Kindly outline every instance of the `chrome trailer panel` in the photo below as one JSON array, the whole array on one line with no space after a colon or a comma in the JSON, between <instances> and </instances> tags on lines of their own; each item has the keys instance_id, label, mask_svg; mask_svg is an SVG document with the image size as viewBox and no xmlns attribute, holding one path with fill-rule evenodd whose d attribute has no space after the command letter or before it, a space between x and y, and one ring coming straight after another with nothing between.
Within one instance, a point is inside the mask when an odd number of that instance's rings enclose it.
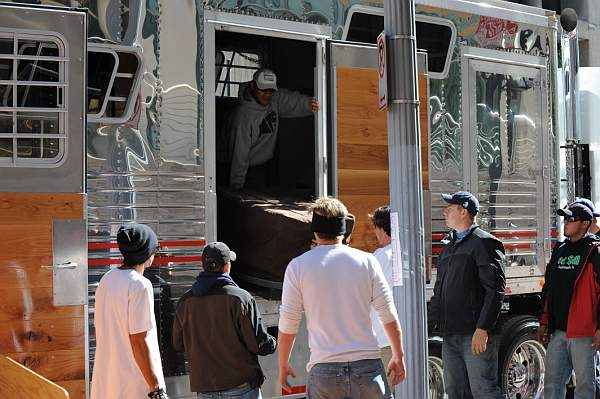
<instances>
[{"instance_id":1,"label":"chrome trailer panel","mask_svg":"<svg viewBox=\"0 0 600 399\"><path fill-rule=\"evenodd\" d=\"M147 224L157 232L162 249L161 255L146 275L154 284L155 306L164 373L169 387L186 398L190 391L178 388L188 380L183 355L171 350L170 333L176 303L183 293L189 289L201 267L200 258L206 235L206 204L203 111L203 37L202 8L188 1L172 7L160 2L129 2L128 18L123 20L108 20L93 27L105 37L137 47L143 56L142 77L133 116L122 124L89 123L87 131L88 140L89 246L89 293L90 311L93 316L94 294L99 279L111 267L118 266L121 257L115 243L117 230L121 224L134 221ZM95 340L90 341L90 368L93 364ZM89 7L113 7L118 2L98 3ZM126 13L111 9L123 19ZM104 17L98 14L98 21Z\"/></svg>"}]
</instances>

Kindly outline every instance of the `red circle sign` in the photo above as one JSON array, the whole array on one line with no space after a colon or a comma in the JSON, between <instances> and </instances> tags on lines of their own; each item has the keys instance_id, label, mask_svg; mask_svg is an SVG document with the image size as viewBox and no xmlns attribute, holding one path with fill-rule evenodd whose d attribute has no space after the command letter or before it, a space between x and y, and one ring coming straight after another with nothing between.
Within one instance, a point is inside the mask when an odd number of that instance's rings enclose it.
<instances>
[{"instance_id":1,"label":"red circle sign","mask_svg":"<svg viewBox=\"0 0 600 399\"><path fill-rule=\"evenodd\" d=\"M379 78L383 78L385 74L385 61L386 63L385 57L386 59L385 50L385 36L380 36L377 44L378 52L378 68Z\"/></svg>"}]
</instances>

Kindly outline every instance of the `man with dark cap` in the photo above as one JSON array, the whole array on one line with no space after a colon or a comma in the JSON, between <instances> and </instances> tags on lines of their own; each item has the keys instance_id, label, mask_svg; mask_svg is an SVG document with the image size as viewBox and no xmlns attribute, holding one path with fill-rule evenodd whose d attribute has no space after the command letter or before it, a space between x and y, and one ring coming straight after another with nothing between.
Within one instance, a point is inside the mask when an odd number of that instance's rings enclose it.
<instances>
[{"instance_id":1,"label":"man with dark cap","mask_svg":"<svg viewBox=\"0 0 600 399\"><path fill-rule=\"evenodd\" d=\"M588 232L595 235L600 238L600 224L598 220L600 216L600 212L597 211L595 207L593 202L589 199L585 198L579 198L579 197L575 199L574 203L579 203L584 205L590 209L593 215L593 219Z\"/></svg>"},{"instance_id":2,"label":"man with dark cap","mask_svg":"<svg viewBox=\"0 0 600 399\"><path fill-rule=\"evenodd\" d=\"M479 399L505 399L497 381L498 353L498 339L492 334L500 313L505 287L505 278L504 269L505 261L503 244L499 240L476 225L475 220L479 210L479 203L476 197L468 192L463 191L452 194L443 194L442 198L447 203L444 214L446 224L451 230L449 239L438 259L437 272L433 296L430 302L428 316L429 327L436 330L443 335L442 354L444 361L444 377L445 391L449 399L464 399L473 397Z\"/></svg>"},{"instance_id":3,"label":"man with dark cap","mask_svg":"<svg viewBox=\"0 0 600 399\"><path fill-rule=\"evenodd\" d=\"M600 213L596 209L593 202L590 199L577 197L573 203L578 203L584 205L592 211L593 217L591 224L588 230L589 233L595 235L597 239L600 239L600 224L598 218L600 217ZM600 399L600 352L597 352L595 358L596 380L596 391L595 398Z\"/></svg>"},{"instance_id":4,"label":"man with dark cap","mask_svg":"<svg viewBox=\"0 0 600 399\"><path fill-rule=\"evenodd\" d=\"M545 272L545 283L542 291L543 297L543 305L538 332L539 341L548 345L546 353L546 368L544 382L544 398L549 399L565 399L566 385L574 370L576 378L574 397L578 399L595 398L595 355L600 346L600 308L598 304L600 280L600 260L597 237L588 233L593 217L593 211L587 206L579 202L570 204L567 208L557 210L557 215L564 217L564 235L568 238L555 246Z\"/></svg>"},{"instance_id":5,"label":"man with dark cap","mask_svg":"<svg viewBox=\"0 0 600 399\"><path fill-rule=\"evenodd\" d=\"M296 377L295 371L291 368L289 359L303 313L306 317L310 351L310 358L307 368L309 373L307 395L311 399L367 398L371 399L392 398L380 352L370 319L371 308L375 309L391 344L392 356L387 366L387 374L394 385L403 382L405 375L401 330L391 292L379 264L373 255L342 244L346 226L347 209L339 200L332 198L320 198L311 205L312 217L312 229L318 246L291 261L286 270L284 278L278 335L279 357L279 380L284 392L291 392L288 376Z\"/></svg>"},{"instance_id":6,"label":"man with dark cap","mask_svg":"<svg viewBox=\"0 0 600 399\"><path fill-rule=\"evenodd\" d=\"M277 142L279 123L279 118L289 118L309 116L320 108L316 98L277 87L277 75L270 69L259 69L254 75L253 80L240 85L238 97L239 103L230 117L226 120L217 144L218 161L224 163L230 163L229 180L230 186L237 189L242 188L246 182L249 168L263 165L273 158Z\"/></svg>"},{"instance_id":7,"label":"man with dark cap","mask_svg":"<svg viewBox=\"0 0 600 399\"><path fill-rule=\"evenodd\" d=\"M219 398L224 399L261 399L260 388L265 378L258 361L258 356L264 356L274 353L276 348L275 338L268 334L262 323L257 303L251 294L237 286L230 276L231 264L237 257L223 242L212 242L205 247L202 254L202 264L204 271L199 274L191 289L182 296L177 306L172 335L173 348L178 351L185 351L191 366L190 379L191 390L197 393L198 398L205 399Z\"/></svg>"},{"instance_id":8,"label":"man with dark cap","mask_svg":"<svg viewBox=\"0 0 600 399\"><path fill-rule=\"evenodd\" d=\"M144 270L151 266L159 246L156 234L147 226L139 224L131 224L120 227L117 238L119 249L124 258L122 266L110 270L101 279L95 294L95 310L94 319L96 347L91 390L91 399L139 399L148 398L167 399L160 355L154 311L153 287L149 280L143 276Z\"/></svg>"}]
</instances>

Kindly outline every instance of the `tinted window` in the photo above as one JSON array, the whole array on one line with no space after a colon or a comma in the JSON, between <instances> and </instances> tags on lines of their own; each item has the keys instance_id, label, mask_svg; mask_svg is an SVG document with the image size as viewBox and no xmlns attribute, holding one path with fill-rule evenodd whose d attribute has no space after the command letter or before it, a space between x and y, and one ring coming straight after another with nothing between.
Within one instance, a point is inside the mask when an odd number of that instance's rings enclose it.
<instances>
[{"instance_id":1,"label":"tinted window","mask_svg":"<svg viewBox=\"0 0 600 399\"><path fill-rule=\"evenodd\" d=\"M426 50L428 55L428 71L436 73L443 73L449 49L451 44L452 32L449 26L417 21L416 25L417 35L417 47L420 49Z\"/></svg>"},{"instance_id":2,"label":"tinted window","mask_svg":"<svg viewBox=\"0 0 600 399\"><path fill-rule=\"evenodd\" d=\"M428 68L430 72L437 73L443 73L452 37L452 31L449 26L428 22L416 21L417 39L417 48L427 51L428 57ZM364 13L353 13L346 40L351 41L369 43L376 43L376 39L383 29L383 16Z\"/></svg>"}]
</instances>

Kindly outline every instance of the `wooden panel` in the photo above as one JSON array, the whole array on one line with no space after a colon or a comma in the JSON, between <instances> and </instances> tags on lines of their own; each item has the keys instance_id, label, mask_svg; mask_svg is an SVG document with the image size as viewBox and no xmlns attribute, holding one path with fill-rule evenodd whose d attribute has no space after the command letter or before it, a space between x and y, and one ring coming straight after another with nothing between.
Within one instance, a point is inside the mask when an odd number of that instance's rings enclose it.
<instances>
[{"instance_id":1,"label":"wooden panel","mask_svg":"<svg viewBox=\"0 0 600 399\"><path fill-rule=\"evenodd\" d=\"M82 306L67 306L55 307L53 304L53 297L52 288L37 288L35 289L0 289L0 298L4 298L0 302L0 321L17 320L55 319L81 317L84 317L84 311Z\"/></svg>"},{"instance_id":2,"label":"wooden panel","mask_svg":"<svg viewBox=\"0 0 600 399\"><path fill-rule=\"evenodd\" d=\"M47 265L51 265L53 261L52 256L48 255L44 256L30 256L28 255L15 258L9 261L3 262L3 268L2 277L0 280L0 289L17 288L48 288L52 287L52 269L41 267Z\"/></svg>"},{"instance_id":3,"label":"wooden panel","mask_svg":"<svg viewBox=\"0 0 600 399\"><path fill-rule=\"evenodd\" d=\"M337 80L337 134L338 143L381 145L387 146L387 124L386 113L378 110L378 87L377 74L376 70L357 68L336 68Z\"/></svg>"},{"instance_id":4,"label":"wooden panel","mask_svg":"<svg viewBox=\"0 0 600 399\"><path fill-rule=\"evenodd\" d=\"M363 250L371 252L378 248L373 228L368 216L376 208L389 203L388 147L387 128L387 113L378 110L378 85L377 74L375 70L356 68L338 68L336 73L337 79L337 120L338 196L356 218L350 245Z\"/></svg>"},{"instance_id":5,"label":"wooden panel","mask_svg":"<svg viewBox=\"0 0 600 399\"><path fill-rule=\"evenodd\" d=\"M55 350L57 351L45 352L5 353L5 355L10 357L26 367L47 378L53 381L74 380L85 379L85 358L83 350Z\"/></svg>"},{"instance_id":6,"label":"wooden panel","mask_svg":"<svg viewBox=\"0 0 600 399\"><path fill-rule=\"evenodd\" d=\"M68 399L67 391L59 386L49 381L43 377L22 366L13 360L4 356L0 356L0 394L3 398L20 399L42 398L47 399Z\"/></svg>"},{"instance_id":7,"label":"wooden panel","mask_svg":"<svg viewBox=\"0 0 600 399\"><path fill-rule=\"evenodd\" d=\"M62 387L67 390L70 399L79 398L77 399L82 399L86 398L86 383L84 379L80 379L78 380L60 381L56 381L56 384Z\"/></svg>"},{"instance_id":8,"label":"wooden panel","mask_svg":"<svg viewBox=\"0 0 600 399\"><path fill-rule=\"evenodd\" d=\"M355 215L355 223L351 239L350 246L362 249L369 252L373 252L378 246L372 224L368 217L376 208L389 203L389 195L382 196L378 195L344 195L339 198L348 208L351 213Z\"/></svg>"},{"instance_id":9,"label":"wooden panel","mask_svg":"<svg viewBox=\"0 0 600 399\"><path fill-rule=\"evenodd\" d=\"M50 380L64 382L72 398L85 398L85 317L83 305L54 307L53 302L53 284L52 269L43 266L51 266L53 262L53 220L58 219L82 219L84 215L84 204L85 194L39 193L0 193L0 238L0 252L3 256L0 265L0 352L6 354Z\"/></svg>"},{"instance_id":10,"label":"wooden panel","mask_svg":"<svg viewBox=\"0 0 600 399\"><path fill-rule=\"evenodd\" d=\"M342 169L338 171L338 189L339 195L389 195L389 178L387 170L364 170Z\"/></svg>"},{"instance_id":11,"label":"wooden panel","mask_svg":"<svg viewBox=\"0 0 600 399\"><path fill-rule=\"evenodd\" d=\"M81 333L85 327L83 318L64 318L62 319L56 319L28 321L11 321L0 323L0 353L33 352L37 352L57 350L65 350L79 348L84 349L84 342L81 338Z\"/></svg>"},{"instance_id":12,"label":"wooden panel","mask_svg":"<svg viewBox=\"0 0 600 399\"><path fill-rule=\"evenodd\" d=\"M23 256L32 257L37 257L52 256L52 223L47 221L24 221L19 224L4 224L0 225L0 237L2 237L2 241L0 245L2 249L2 261L0 261L1 265L14 261L19 261Z\"/></svg>"},{"instance_id":13,"label":"wooden panel","mask_svg":"<svg viewBox=\"0 0 600 399\"><path fill-rule=\"evenodd\" d=\"M387 146L380 145L354 144L340 143L338 146L338 158L339 156L338 168L343 169L381 170L388 170L388 153Z\"/></svg>"},{"instance_id":14,"label":"wooden panel","mask_svg":"<svg viewBox=\"0 0 600 399\"><path fill-rule=\"evenodd\" d=\"M83 212L83 198L84 194L58 193L53 194L41 193L0 193L0 219L3 225L10 224L19 224L25 221L32 221L41 222L41 220L51 221L54 219L71 219L82 218Z\"/></svg>"},{"instance_id":15,"label":"wooden panel","mask_svg":"<svg viewBox=\"0 0 600 399\"><path fill-rule=\"evenodd\" d=\"M368 214L378 207L389 204L389 192L387 120L387 113L378 110L378 85L377 74L375 70L356 68L336 68L337 102L337 116L338 196L355 216L356 220L351 242L352 246L371 252L377 248L375 236ZM419 74L420 96L420 109L421 147L423 186L426 191L429 187L428 166L429 161L428 106L428 80L426 74Z\"/></svg>"}]
</instances>

